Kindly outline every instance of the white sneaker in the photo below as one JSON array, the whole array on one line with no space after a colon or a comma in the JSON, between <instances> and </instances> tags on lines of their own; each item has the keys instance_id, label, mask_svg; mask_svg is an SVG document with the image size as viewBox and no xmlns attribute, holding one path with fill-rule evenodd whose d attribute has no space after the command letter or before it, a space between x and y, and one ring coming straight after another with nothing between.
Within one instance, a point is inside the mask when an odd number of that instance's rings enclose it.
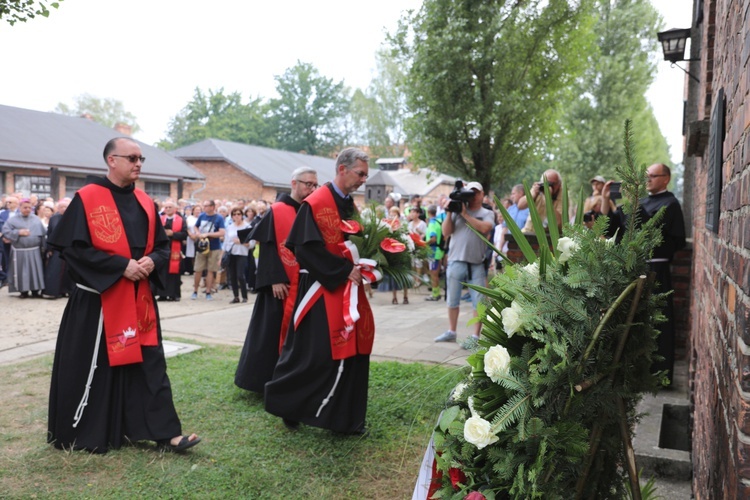
<instances>
[{"instance_id":1,"label":"white sneaker","mask_svg":"<svg viewBox=\"0 0 750 500\"><path fill-rule=\"evenodd\" d=\"M455 342L457 336L456 332L455 332L448 330L434 339L435 342Z\"/></svg>"}]
</instances>

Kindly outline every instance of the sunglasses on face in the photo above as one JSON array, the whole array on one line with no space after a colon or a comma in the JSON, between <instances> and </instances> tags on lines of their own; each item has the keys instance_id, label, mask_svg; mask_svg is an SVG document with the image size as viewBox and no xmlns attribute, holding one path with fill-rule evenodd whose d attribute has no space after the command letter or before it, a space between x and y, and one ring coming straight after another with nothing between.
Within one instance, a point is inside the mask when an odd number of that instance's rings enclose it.
<instances>
[{"instance_id":1,"label":"sunglasses on face","mask_svg":"<svg viewBox=\"0 0 750 500\"><path fill-rule=\"evenodd\" d=\"M129 162L135 164L139 159L141 163L144 163L146 158L144 156L130 155L121 155L113 154L110 156L117 157L126 158Z\"/></svg>"}]
</instances>

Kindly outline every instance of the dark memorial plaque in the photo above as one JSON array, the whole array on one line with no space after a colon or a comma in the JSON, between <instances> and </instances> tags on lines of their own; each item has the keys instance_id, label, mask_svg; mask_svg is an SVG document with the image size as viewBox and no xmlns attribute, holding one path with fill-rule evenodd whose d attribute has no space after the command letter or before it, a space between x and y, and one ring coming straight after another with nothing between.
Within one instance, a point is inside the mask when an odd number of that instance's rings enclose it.
<instances>
[{"instance_id":1,"label":"dark memorial plaque","mask_svg":"<svg viewBox=\"0 0 750 500\"><path fill-rule=\"evenodd\" d=\"M706 204L706 216L705 223L707 228L718 235L719 227L720 206L722 187L723 149L724 134L725 102L723 89L719 89L716 96L714 107L712 111L709 135L708 154L706 160L707 165Z\"/></svg>"}]
</instances>

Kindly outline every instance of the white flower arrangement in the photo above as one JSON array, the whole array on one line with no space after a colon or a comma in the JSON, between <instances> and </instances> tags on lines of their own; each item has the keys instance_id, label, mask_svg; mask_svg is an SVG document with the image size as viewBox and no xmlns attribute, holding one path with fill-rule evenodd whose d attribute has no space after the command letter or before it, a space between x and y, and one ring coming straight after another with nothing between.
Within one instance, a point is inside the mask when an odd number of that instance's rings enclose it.
<instances>
[{"instance_id":1,"label":"white flower arrangement","mask_svg":"<svg viewBox=\"0 0 750 500\"><path fill-rule=\"evenodd\" d=\"M516 300L513 300L510 307L504 308L501 312L503 322L503 326L508 337L512 337L516 332L520 331L523 325L520 316L523 311L521 307Z\"/></svg>"},{"instance_id":2,"label":"white flower arrangement","mask_svg":"<svg viewBox=\"0 0 750 500\"><path fill-rule=\"evenodd\" d=\"M474 410L472 401L470 397L469 404L472 416L465 421L464 426L464 437L466 441L474 445L480 450L498 441L498 436L493 433L490 422L480 417Z\"/></svg>"},{"instance_id":3,"label":"white flower arrangement","mask_svg":"<svg viewBox=\"0 0 750 500\"><path fill-rule=\"evenodd\" d=\"M506 348L500 345L495 345L488 349L484 356L484 370L487 375L493 382L497 383L500 377L508 373L511 360L510 354Z\"/></svg>"},{"instance_id":4,"label":"white flower arrangement","mask_svg":"<svg viewBox=\"0 0 750 500\"><path fill-rule=\"evenodd\" d=\"M576 251L580 248L580 244L572 238L567 237L559 238L557 247L559 254L558 259L560 263L564 263L569 260Z\"/></svg>"}]
</instances>

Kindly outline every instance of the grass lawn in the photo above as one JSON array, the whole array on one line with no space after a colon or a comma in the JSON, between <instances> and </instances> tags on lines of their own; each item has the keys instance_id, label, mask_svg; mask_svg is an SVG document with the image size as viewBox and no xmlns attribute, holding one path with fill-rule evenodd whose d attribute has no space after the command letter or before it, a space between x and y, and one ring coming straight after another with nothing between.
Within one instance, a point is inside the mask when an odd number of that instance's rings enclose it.
<instances>
[{"instance_id":1,"label":"grass lawn","mask_svg":"<svg viewBox=\"0 0 750 500\"><path fill-rule=\"evenodd\" d=\"M102 455L59 451L46 443L47 405L52 355L19 364L0 366L0 498L283 498L287 499L372 498L395 499L410 498L421 459L445 397L459 379L459 368L391 362L371 363L368 415L368 437L342 437L326 431L302 425L297 432L286 430L280 419L265 413L261 398L233 386L234 373L241 349L218 345L167 360L177 409L185 432L198 432L204 441L185 455L158 453L153 444L144 442Z\"/></svg>"}]
</instances>

